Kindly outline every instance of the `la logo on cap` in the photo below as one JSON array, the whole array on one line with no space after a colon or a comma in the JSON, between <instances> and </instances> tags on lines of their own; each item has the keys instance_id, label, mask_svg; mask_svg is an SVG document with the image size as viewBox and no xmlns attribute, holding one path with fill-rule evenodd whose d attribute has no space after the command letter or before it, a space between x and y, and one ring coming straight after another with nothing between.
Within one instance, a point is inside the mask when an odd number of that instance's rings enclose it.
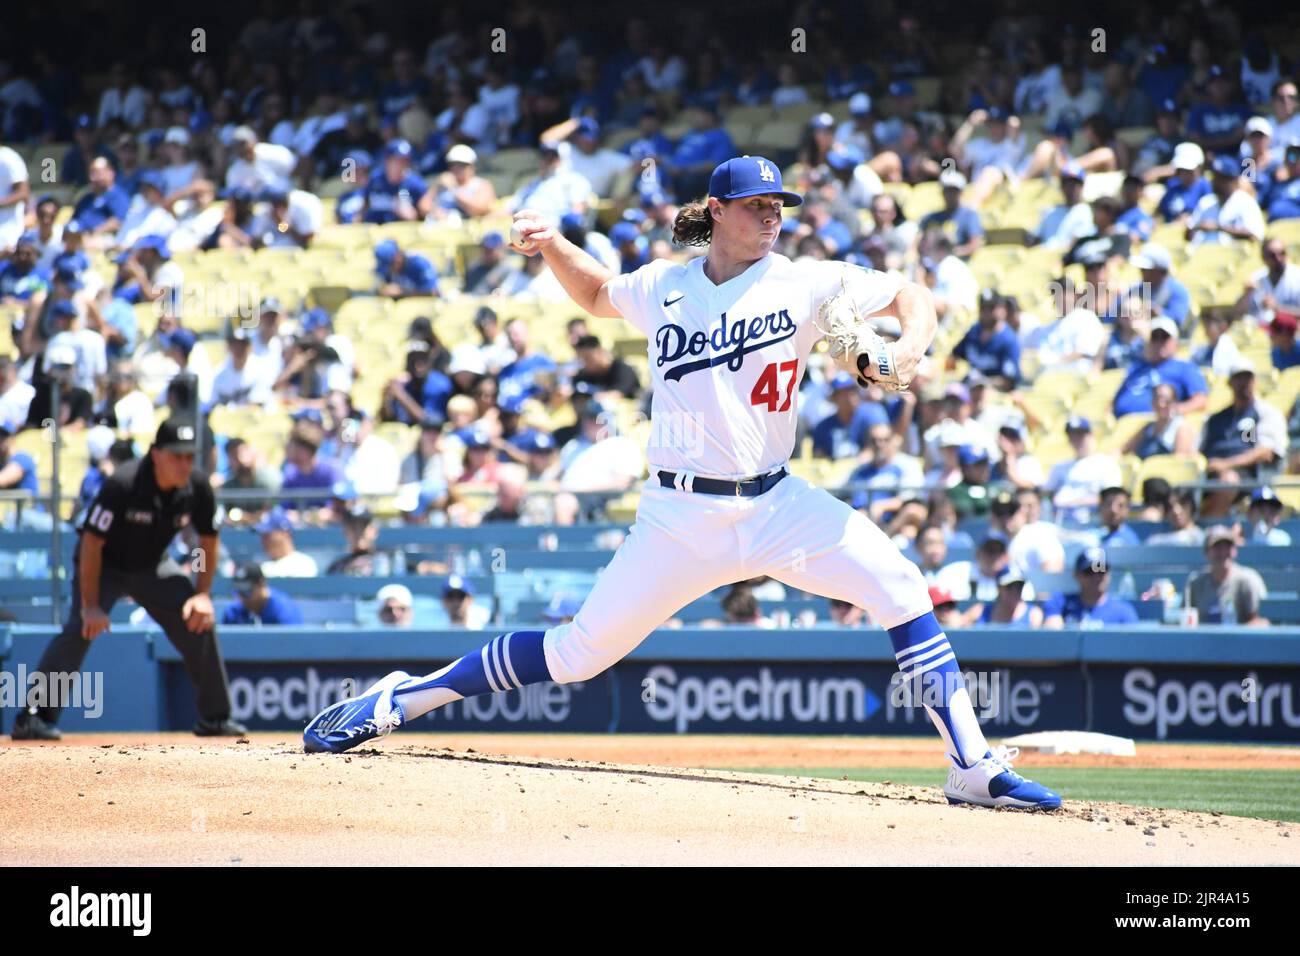
<instances>
[{"instance_id":1,"label":"la logo on cap","mask_svg":"<svg viewBox=\"0 0 1300 956\"><path fill-rule=\"evenodd\" d=\"M760 172L760 179L766 182L775 182L775 175L771 168L760 158L757 162Z\"/></svg>"},{"instance_id":2,"label":"la logo on cap","mask_svg":"<svg viewBox=\"0 0 1300 956\"><path fill-rule=\"evenodd\" d=\"M178 430L178 438L185 441L193 440L194 436L194 429L189 426L181 426Z\"/></svg>"}]
</instances>

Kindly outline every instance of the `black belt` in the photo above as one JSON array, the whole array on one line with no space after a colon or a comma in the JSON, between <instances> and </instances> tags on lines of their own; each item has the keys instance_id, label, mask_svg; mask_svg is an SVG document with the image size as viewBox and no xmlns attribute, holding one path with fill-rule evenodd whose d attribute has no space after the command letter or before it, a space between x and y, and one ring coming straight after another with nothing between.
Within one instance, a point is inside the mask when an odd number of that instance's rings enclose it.
<instances>
[{"instance_id":1,"label":"black belt","mask_svg":"<svg viewBox=\"0 0 1300 956\"><path fill-rule=\"evenodd\" d=\"M779 471L771 474L736 480L724 480L700 477L694 477L689 490L699 493L732 497L753 497L761 495L777 485L788 473L783 466ZM673 472L659 471L658 476L662 487L668 489L687 490L678 488L676 481L677 475Z\"/></svg>"}]
</instances>

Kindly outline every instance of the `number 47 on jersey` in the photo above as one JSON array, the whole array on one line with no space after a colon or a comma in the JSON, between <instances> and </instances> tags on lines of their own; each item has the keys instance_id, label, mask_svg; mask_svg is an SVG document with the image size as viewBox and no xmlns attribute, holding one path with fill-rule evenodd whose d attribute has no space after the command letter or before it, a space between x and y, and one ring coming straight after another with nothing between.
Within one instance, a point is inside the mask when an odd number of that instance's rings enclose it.
<instances>
[{"instance_id":1,"label":"number 47 on jersey","mask_svg":"<svg viewBox=\"0 0 1300 956\"><path fill-rule=\"evenodd\" d=\"M760 375L751 393L751 405L766 405L768 412L785 412L790 410L794 386L798 376L798 359L793 359L779 363L773 363L766 366ZM785 377L783 401L779 384L778 375Z\"/></svg>"}]
</instances>

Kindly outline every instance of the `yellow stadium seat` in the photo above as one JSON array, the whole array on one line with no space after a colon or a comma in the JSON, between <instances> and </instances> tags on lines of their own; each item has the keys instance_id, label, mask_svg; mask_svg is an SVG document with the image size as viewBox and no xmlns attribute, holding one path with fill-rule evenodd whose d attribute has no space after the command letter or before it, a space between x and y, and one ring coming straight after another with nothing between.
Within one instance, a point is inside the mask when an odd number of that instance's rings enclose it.
<instances>
[{"instance_id":1,"label":"yellow stadium seat","mask_svg":"<svg viewBox=\"0 0 1300 956\"><path fill-rule=\"evenodd\" d=\"M1158 455L1143 459L1133 479L1130 489L1135 496L1139 494L1142 484L1150 478L1163 478L1172 486L1176 487L1197 482L1203 476L1206 462L1204 456L1198 455L1191 458L1182 458L1172 455Z\"/></svg>"},{"instance_id":2,"label":"yellow stadium seat","mask_svg":"<svg viewBox=\"0 0 1300 956\"><path fill-rule=\"evenodd\" d=\"M1055 370L1042 373L1033 381L1032 392L1042 396L1055 396L1067 401L1072 400L1077 395L1089 387L1086 378L1073 371Z\"/></svg>"},{"instance_id":3,"label":"yellow stadium seat","mask_svg":"<svg viewBox=\"0 0 1300 956\"><path fill-rule=\"evenodd\" d=\"M1110 454L1118 454L1123 445L1133 436L1154 419L1153 414L1131 414L1122 417L1100 430L1097 443L1098 451Z\"/></svg>"}]
</instances>

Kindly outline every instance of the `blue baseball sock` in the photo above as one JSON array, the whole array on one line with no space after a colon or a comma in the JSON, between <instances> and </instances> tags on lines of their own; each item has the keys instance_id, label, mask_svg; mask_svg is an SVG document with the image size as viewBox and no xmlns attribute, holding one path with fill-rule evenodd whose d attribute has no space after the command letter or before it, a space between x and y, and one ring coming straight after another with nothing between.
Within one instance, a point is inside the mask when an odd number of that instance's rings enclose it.
<instances>
[{"instance_id":1,"label":"blue baseball sock","mask_svg":"<svg viewBox=\"0 0 1300 956\"><path fill-rule=\"evenodd\" d=\"M902 679L911 692L913 704L919 698L954 759L967 768L986 755L989 748L973 709L964 679L946 635L933 613L928 613L888 630Z\"/></svg>"},{"instance_id":2,"label":"blue baseball sock","mask_svg":"<svg viewBox=\"0 0 1300 956\"><path fill-rule=\"evenodd\" d=\"M394 699L401 707L406 720L413 719L449 702L467 697L521 688L526 685L551 680L543 649L544 631L518 631L501 635L482 647L480 651L468 654L433 674L415 678L398 685L394 692Z\"/></svg>"}]
</instances>

